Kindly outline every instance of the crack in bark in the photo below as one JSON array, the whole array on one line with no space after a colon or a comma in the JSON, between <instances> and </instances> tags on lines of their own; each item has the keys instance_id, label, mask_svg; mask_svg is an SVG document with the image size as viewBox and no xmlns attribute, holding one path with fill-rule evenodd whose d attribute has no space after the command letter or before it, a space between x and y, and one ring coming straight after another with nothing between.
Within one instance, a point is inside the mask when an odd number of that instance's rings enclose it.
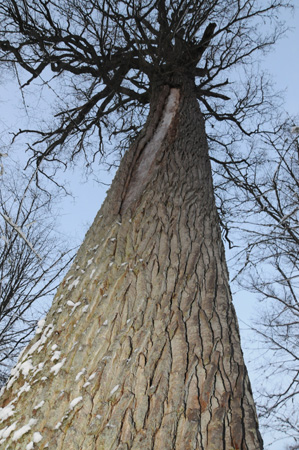
<instances>
[{"instance_id":1,"label":"crack in bark","mask_svg":"<svg viewBox=\"0 0 299 450\"><path fill-rule=\"evenodd\" d=\"M257 430L255 413L239 341L238 329L229 291L227 270L225 265L216 210L210 191L212 185L203 124L194 95L180 92L162 139L158 143L152 162L142 186L135 191L133 179L141 181L143 170L138 171L151 148L172 91L163 87L163 96L157 100L142 136L125 157L120 173L125 176L120 189L117 178L79 253L73 266L59 289L46 323L53 323L55 332L40 351L33 352L32 360L35 365L45 360L44 372L49 376L41 381L42 373L28 379L32 383L32 392L24 392L16 402L19 410L13 418L8 418L4 425L11 424L13 420L26 423L32 412L32 402L47 396L47 408L37 410L38 428L44 436L41 450L48 440L50 448L92 450L260 450L262 446ZM63 350L66 361L55 378L50 372L53 343ZM25 380L22 374L3 395L6 404L16 397ZM83 407L66 417L70 391L73 397L83 396ZM75 289L69 291L70 277L77 278L76 266L85 271ZM26 448L30 434L12 449ZM68 301L82 304L72 311L67 306ZM75 383L76 376L84 366L87 372ZM62 429L54 430L59 419L64 423ZM66 393L63 397L57 398L62 386ZM131 194L133 190L139 198L135 203ZM105 219L109 207L113 212ZM121 205L121 223L118 213ZM88 264L92 253L94 260Z\"/></svg>"},{"instance_id":2,"label":"crack in bark","mask_svg":"<svg viewBox=\"0 0 299 450\"><path fill-rule=\"evenodd\" d=\"M143 139L141 139L138 145L135 158L133 162L133 167L125 184L125 188L122 197L122 202L120 208L120 214L122 215L126 210L141 194L152 175L152 168L155 158L157 155L170 128L171 123L177 111L179 103L180 90L176 88L171 88L169 94L165 97L162 111L157 110L160 114L154 129L150 129Z\"/></svg>"}]
</instances>

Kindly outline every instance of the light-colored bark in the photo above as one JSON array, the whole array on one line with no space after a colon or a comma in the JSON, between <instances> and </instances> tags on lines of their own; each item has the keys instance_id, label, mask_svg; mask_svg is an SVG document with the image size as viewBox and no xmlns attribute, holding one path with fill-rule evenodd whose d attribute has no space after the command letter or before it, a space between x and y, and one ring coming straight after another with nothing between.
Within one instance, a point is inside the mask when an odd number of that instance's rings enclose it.
<instances>
[{"instance_id":1,"label":"light-colored bark","mask_svg":"<svg viewBox=\"0 0 299 450\"><path fill-rule=\"evenodd\" d=\"M72 267L60 287L43 327L26 350L2 395L0 449L11 450L38 448L56 450L231 450L235 449L258 450L262 448L250 386L242 354L237 322L228 285L228 277L214 200L210 166L203 122L193 91L188 84L182 88L160 87L153 100L150 116L143 132L125 156L104 204L89 231Z\"/></svg>"}]
</instances>

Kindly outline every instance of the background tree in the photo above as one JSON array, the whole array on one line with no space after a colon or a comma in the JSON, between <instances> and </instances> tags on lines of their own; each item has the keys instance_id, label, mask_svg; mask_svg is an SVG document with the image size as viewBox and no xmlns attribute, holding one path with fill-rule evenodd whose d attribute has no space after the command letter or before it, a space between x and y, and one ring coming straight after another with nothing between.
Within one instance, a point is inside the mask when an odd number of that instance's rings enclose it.
<instances>
[{"instance_id":1,"label":"background tree","mask_svg":"<svg viewBox=\"0 0 299 450\"><path fill-rule=\"evenodd\" d=\"M1 179L0 206L0 347L0 378L2 385L7 378L12 367L16 363L16 358L32 337L37 322L49 307L51 296L56 290L63 273L71 261L71 252L63 249L62 243L58 245L61 240L54 236L51 212L53 205L53 198L37 189L32 182L23 172L10 164L3 164Z\"/></svg>"},{"instance_id":2,"label":"background tree","mask_svg":"<svg viewBox=\"0 0 299 450\"><path fill-rule=\"evenodd\" d=\"M9 448L34 447L35 442L44 447L64 448L71 445L78 448L133 449L187 449L262 448L251 391L241 351L237 324L228 284L228 279L214 198L204 123L198 104L202 104L208 130L218 122L227 124L208 136L216 148L228 148L230 141L259 132L269 119L274 104L265 101L268 86L263 77L253 77L248 67L255 51L266 49L284 29L275 16L287 1L202 1L96 2L55 1L25 2L11 0L0 6L0 15L3 25L2 60L18 64L30 74L29 85L48 68L75 90L75 105L61 108L51 129L31 130L39 137L29 148L39 174L44 174L57 163L68 164L82 151L94 158L93 139L104 127L112 134L134 134L150 104L148 120L124 158L107 198L84 242L69 273L61 285L45 323L40 323L36 337L23 355L3 393L1 442ZM237 88L227 79L226 71L246 64L247 80ZM222 160L213 157L215 163L226 167L234 155L231 150ZM269 34L264 24L267 20L277 22ZM32 399L36 402L32 419Z\"/></svg>"},{"instance_id":3,"label":"background tree","mask_svg":"<svg viewBox=\"0 0 299 450\"><path fill-rule=\"evenodd\" d=\"M299 184L298 134L295 127L291 127L293 120L288 117L283 124L278 124L271 133L267 133L251 144L260 148L260 163L254 166L230 167L226 169L227 183L239 183L230 198L230 211L228 229L239 229L242 246L246 238L247 246L242 248L236 238L237 250L236 258L241 263L236 265L241 268L237 278L241 286L257 295L262 302L254 331L258 334L254 338L261 341L263 350L261 360L254 366L258 374L259 386L255 386L259 393L258 402L260 415L264 426L271 430L275 429L286 435L292 436L297 444L299 439L298 428L299 417L298 362L298 316L299 312L298 295L299 263L298 259L299 239L299 218L298 214Z\"/></svg>"}]
</instances>

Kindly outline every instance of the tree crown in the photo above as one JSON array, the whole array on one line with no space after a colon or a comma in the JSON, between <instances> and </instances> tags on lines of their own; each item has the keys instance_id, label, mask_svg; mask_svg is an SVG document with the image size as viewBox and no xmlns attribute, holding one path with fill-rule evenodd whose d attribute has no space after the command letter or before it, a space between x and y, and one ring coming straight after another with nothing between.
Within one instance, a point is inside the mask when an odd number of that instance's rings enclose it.
<instances>
[{"instance_id":1,"label":"tree crown","mask_svg":"<svg viewBox=\"0 0 299 450\"><path fill-rule=\"evenodd\" d=\"M281 8L291 6L288 0L207 0L195 1L151 0L147 1L133 0L122 1L110 0L62 0L6 0L0 7L0 16L3 26L0 41L1 60L12 62L22 67L29 76L23 86L52 71L54 79L64 80L72 92L73 106L69 107L62 103L56 117L56 123L51 129L34 131L39 137L32 147L33 159L39 164L44 160L61 160L59 148L74 138L76 142L71 152L71 160L80 151L85 151L95 134L101 143L98 150L102 151L102 130L107 128L111 135L136 133L144 122L143 118L156 84L181 84L186 77L194 79L196 93L206 117L233 123L243 132L250 134L252 130L245 123L252 110L258 111L264 104L266 82L256 80L247 68L248 79L236 90L228 72L235 67L250 64L256 51L266 50L285 29L277 17Z\"/></svg>"}]
</instances>

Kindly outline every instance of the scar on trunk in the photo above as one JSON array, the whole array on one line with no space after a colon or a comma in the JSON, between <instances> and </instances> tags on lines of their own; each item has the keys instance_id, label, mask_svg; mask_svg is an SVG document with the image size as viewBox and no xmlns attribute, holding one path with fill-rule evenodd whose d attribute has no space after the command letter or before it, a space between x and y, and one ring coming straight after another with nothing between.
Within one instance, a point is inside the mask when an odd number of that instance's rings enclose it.
<instances>
[{"instance_id":1,"label":"scar on trunk","mask_svg":"<svg viewBox=\"0 0 299 450\"><path fill-rule=\"evenodd\" d=\"M122 203L120 212L123 214L129 206L132 203L137 199L150 179L156 156L166 136L172 121L174 118L178 108L179 104L180 90L176 88L172 88L166 101L165 104L161 119L156 129L151 138L144 146L136 162L127 187Z\"/></svg>"}]
</instances>

